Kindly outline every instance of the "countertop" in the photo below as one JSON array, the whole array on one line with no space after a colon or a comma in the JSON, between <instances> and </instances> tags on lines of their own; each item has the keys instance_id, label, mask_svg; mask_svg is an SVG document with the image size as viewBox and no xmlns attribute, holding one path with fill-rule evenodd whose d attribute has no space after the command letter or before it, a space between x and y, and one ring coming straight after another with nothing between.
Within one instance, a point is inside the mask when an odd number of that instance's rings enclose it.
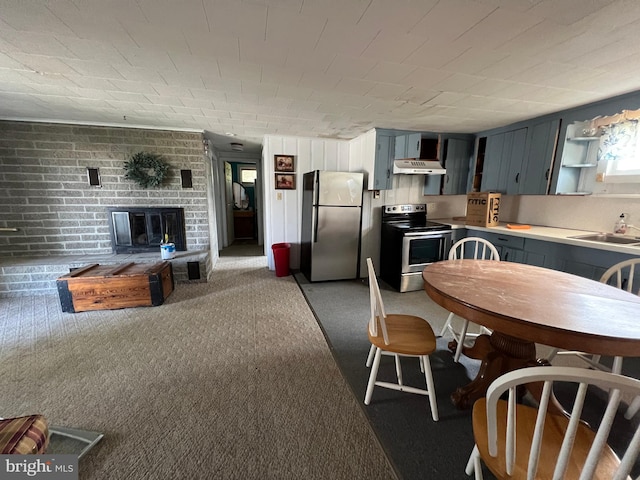
<instances>
[{"instance_id":1,"label":"countertop","mask_svg":"<svg viewBox=\"0 0 640 480\"><path fill-rule=\"evenodd\" d=\"M461 220L449 218L428 218L432 221L450 225L455 229L464 228L470 231L481 231L527 238L545 241L550 241L570 245L596 249L639 256L640 254L640 246L625 245L599 242L570 238L574 236L601 233L603 232L559 228L546 226L532 225L530 229L510 229L506 227L508 222L501 222L499 226L493 227L482 227L467 225Z\"/></svg>"}]
</instances>

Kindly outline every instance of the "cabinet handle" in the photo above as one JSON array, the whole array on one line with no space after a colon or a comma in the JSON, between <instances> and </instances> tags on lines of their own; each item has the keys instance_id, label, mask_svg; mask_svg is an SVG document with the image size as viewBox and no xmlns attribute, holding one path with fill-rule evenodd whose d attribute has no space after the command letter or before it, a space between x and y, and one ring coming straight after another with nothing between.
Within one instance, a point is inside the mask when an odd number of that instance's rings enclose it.
<instances>
[{"instance_id":1,"label":"cabinet handle","mask_svg":"<svg viewBox=\"0 0 640 480\"><path fill-rule=\"evenodd\" d=\"M391 178L390 177L391 171L390 169L387 169L387 179Z\"/></svg>"},{"instance_id":2,"label":"cabinet handle","mask_svg":"<svg viewBox=\"0 0 640 480\"><path fill-rule=\"evenodd\" d=\"M519 183L519 177L520 173L518 172L516 175L515 179L515 183Z\"/></svg>"},{"instance_id":3,"label":"cabinet handle","mask_svg":"<svg viewBox=\"0 0 640 480\"><path fill-rule=\"evenodd\" d=\"M446 175L446 182L448 185L449 181L449 175Z\"/></svg>"},{"instance_id":4,"label":"cabinet handle","mask_svg":"<svg viewBox=\"0 0 640 480\"><path fill-rule=\"evenodd\" d=\"M498 237L498 240L508 242L508 238Z\"/></svg>"},{"instance_id":5,"label":"cabinet handle","mask_svg":"<svg viewBox=\"0 0 640 480\"><path fill-rule=\"evenodd\" d=\"M509 254L508 250L506 253L505 251L504 260L507 261Z\"/></svg>"},{"instance_id":6,"label":"cabinet handle","mask_svg":"<svg viewBox=\"0 0 640 480\"><path fill-rule=\"evenodd\" d=\"M416 151L418 152L418 157L421 156L419 155L420 149L421 140L418 140L417 143Z\"/></svg>"},{"instance_id":7,"label":"cabinet handle","mask_svg":"<svg viewBox=\"0 0 640 480\"><path fill-rule=\"evenodd\" d=\"M550 169L547 169L545 173L545 180L548 180L549 178Z\"/></svg>"}]
</instances>

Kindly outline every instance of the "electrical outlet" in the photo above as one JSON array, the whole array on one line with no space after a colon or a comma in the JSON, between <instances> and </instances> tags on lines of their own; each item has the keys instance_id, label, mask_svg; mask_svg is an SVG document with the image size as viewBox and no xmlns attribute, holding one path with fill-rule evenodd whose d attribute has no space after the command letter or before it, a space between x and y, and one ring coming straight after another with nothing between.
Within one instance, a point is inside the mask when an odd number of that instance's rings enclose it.
<instances>
[{"instance_id":1,"label":"electrical outlet","mask_svg":"<svg viewBox=\"0 0 640 480\"><path fill-rule=\"evenodd\" d=\"M373 193L373 198L375 199L379 199L380 197L380 191L378 190L374 190Z\"/></svg>"},{"instance_id":2,"label":"electrical outlet","mask_svg":"<svg viewBox=\"0 0 640 480\"><path fill-rule=\"evenodd\" d=\"M596 174L596 182L604 182L605 174L604 172L600 172Z\"/></svg>"},{"instance_id":3,"label":"electrical outlet","mask_svg":"<svg viewBox=\"0 0 640 480\"><path fill-rule=\"evenodd\" d=\"M282 192L277 192L276 198L278 199L276 200L280 200L278 201L282 200Z\"/></svg>"}]
</instances>

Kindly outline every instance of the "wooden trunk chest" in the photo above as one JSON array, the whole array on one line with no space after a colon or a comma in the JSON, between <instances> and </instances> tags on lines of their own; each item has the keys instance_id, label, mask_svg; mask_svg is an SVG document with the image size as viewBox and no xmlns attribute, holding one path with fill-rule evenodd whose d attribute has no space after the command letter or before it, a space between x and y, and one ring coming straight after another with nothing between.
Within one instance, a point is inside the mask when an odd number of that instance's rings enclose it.
<instances>
[{"instance_id":1,"label":"wooden trunk chest","mask_svg":"<svg viewBox=\"0 0 640 480\"><path fill-rule=\"evenodd\" d=\"M142 264L130 263L118 265L106 265L92 264L77 269L57 279L57 287L63 312L79 312L93 310L118 309L132 307L161 305L174 289L174 283L172 266L170 262L165 261L154 264Z\"/></svg>"}]
</instances>

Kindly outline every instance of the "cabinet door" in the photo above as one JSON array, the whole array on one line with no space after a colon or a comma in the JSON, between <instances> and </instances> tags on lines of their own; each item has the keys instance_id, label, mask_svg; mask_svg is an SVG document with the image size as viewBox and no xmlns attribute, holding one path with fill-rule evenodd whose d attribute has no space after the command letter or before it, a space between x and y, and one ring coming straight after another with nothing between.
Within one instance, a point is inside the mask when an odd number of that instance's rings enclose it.
<instances>
[{"instance_id":1,"label":"cabinet door","mask_svg":"<svg viewBox=\"0 0 640 480\"><path fill-rule=\"evenodd\" d=\"M524 162L526 142L527 138L527 128L523 128L507 133L511 138L510 149L507 153L507 158L503 157L503 161L507 166L507 173L504 185L504 191L508 194L518 194L520 189L520 184L523 180L523 175L522 171Z\"/></svg>"},{"instance_id":2,"label":"cabinet door","mask_svg":"<svg viewBox=\"0 0 640 480\"><path fill-rule=\"evenodd\" d=\"M417 159L420 158L421 140L421 133L415 133L407 135L406 146L406 158L413 158Z\"/></svg>"},{"instance_id":3,"label":"cabinet door","mask_svg":"<svg viewBox=\"0 0 640 480\"><path fill-rule=\"evenodd\" d=\"M501 261L505 261L519 263L525 263L525 252L522 250L503 246L501 247L497 247L499 251Z\"/></svg>"},{"instance_id":4,"label":"cabinet door","mask_svg":"<svg viewBox=\"0 0 640 480\"><path fill-rule=\"evenodd\" d=\"M504 142L500 157L500 162L498 168L498 178L495 190L506 194L506 188L509 180L510 168L511 152L513 148L514 138L514 132L506 132L504 135Z\"/></svg>"},{"instance_id":5,"label":"cabinet door","mask_svg":"<svg viewBox=\"0 0 640 480\"><path fill-rule=\"evenodd\" d=\"M502 160L502 153L505 140L505 133L488 136L487 138L482 176L481 191L498 191L500 168L500 164Z\"/></svg>"},{"instance_id":6,"label":"cabinet door","mask_svg":"<svg viewBox=\"0 0 640 480\"><path fill-rule=\"evenodd\" d=\"M518 193L518 184L520 180L520 171L522 167L526 143L526 138L527 128L523 128L487 137L487 141L485 153L481 191L494 191L511 194Z\"/></svg>"},{"instance_id":7,"label":"cabinet door","mask_svg":"<svg viewBox=\"0 0 640 480\"><path fill-rule=\"evenodd\" d=\"M444 189L443 194L466 194L470 160L473 152L473 143L468 140L450 138L445 140L446 144L445 149L446 153L444 161L444 165L446 169Z\"/></svg>"},{"instance_id":8,"label":"cabinet door","mask_svg":"<svg viewBox=\"0 0 640 480\"><path fill-rule=\"evenodd\" d=\"M384 190L392 188L392 176L394 143L394 137L391 136L378 134L376 138L376 146L375 161L373 173L373 188L376 190Z\"/></svg>"},{"instance_id":9,"label":"cabinet door","mask_svg":"<svg viewBox=\"0 0 640 480\"><path fill-rule=\"evenodd\" d=\"M395 137L394 155L394 159L403 159L412 158L416 159L420 158L421 138L421 133L413 133L409 134L399 135Z\"/></svg>"},{"instance_id":10,"label":"cabinet door","mask_svg":"<svg viewBox=\"0 0 640 480\"><path fill-rule=\"evenodd\" d=\"M537 124L529 128L527 143L526 159L523 170L523 178L520 184L519 194L539 194L543 195L547 193L550 175L553 165L555 150L560 123L559 119Z\"/></svg>"},{"instance_id":11,"label":"cabinet door","mask_svg":"<svg viewBox=\"0 0 640 480\"><path fill-rule=\"evenodd\" d=\"M407 135L395 135L394 155L394 159L404 159L408 157L406 157L407 145Z\"/></svg>"}]
</instances>

